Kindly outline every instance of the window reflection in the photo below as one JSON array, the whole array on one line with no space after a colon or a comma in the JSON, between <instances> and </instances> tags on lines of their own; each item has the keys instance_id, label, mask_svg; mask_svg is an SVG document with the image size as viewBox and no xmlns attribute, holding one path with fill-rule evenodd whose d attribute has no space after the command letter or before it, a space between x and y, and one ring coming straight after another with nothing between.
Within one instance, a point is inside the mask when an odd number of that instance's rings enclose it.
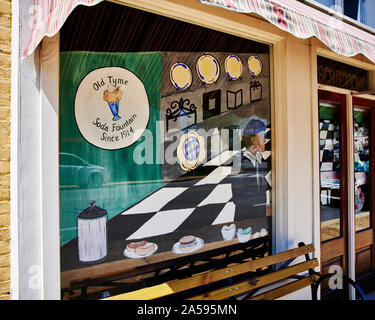
<instances>
[{"instance_id":1,"label":"window reflection","mask_svg":"<svg viewBox=\"0 0 375 320\"><path fill-rule=\"evenodd\" d=\"M369 116L369 111L364 109L354 108L354 160L355 182L354 198L355 200L355 213L356 231L364 230L370 227L370 216L369 209L370 211L369 183L370 179L369 156L369 126L368 122Z\"/></svg>"},{"instance_id":2,"label":"window reflection","mask_svg":"<svg viewBox=\"0 0 375 320\"><path fill-rule=\"evenodd\" d=\"M320 190L321 212L321 241L324 241L336 238L341 235L340 204L340 170L339 121L339 106L327 103L320 103L319 107L320 117Z\"/></svg>"}]
</instances>

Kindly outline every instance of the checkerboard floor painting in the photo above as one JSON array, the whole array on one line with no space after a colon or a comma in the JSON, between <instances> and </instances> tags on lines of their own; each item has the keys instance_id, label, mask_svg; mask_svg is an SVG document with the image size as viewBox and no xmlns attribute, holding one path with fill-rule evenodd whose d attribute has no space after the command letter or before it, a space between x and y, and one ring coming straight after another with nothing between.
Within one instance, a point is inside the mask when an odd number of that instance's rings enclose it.
<instances>
[{"instance_id":1,"label":"checkerboard floor painting","mask_svg":"<svg viewBox=\"0 0 375 320\"><path fill-rule=\"evenodd\" d=\"M265 209L268 199L267 191L271 184L270 172L266 171L265 162L258 172L251 170L238 172L233 169L233 157L240 156L240 152L225 151L194 171L194 177L187 179L183 177L169 183L130 208L121 213L120 217L116 221L126 226L130 224L134 226L137 220L133 218L138 216L140 225L135 229L124 228L123 239L128 241L139 240L169 233L179 230L190 230L202 226L229 223L249 217L265 216ZM252 167L251 161L245 160L248 165ZM264 157L269 157L266 152Z\"/></svg>"},{"instance_id":2,"label":"checkerboard floor painting","mask_svg":"<svg viewBox=\"0 0 375 320\"><path fill-rule=\"evenodd\" d=\"M339 130L337 126L329 120L325 120L322 122L320 122L320 158L321 168L320 166L321 171L335 171L334 163L339 160L339 152L338 148L339 138Z\"/></svg>"}]
</instances>

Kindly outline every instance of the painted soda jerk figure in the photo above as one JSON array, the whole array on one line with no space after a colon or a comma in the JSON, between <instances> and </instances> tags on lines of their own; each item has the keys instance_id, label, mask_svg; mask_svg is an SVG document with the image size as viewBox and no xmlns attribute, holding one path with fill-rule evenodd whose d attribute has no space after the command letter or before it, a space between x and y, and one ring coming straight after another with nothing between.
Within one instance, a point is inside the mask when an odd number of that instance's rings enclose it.
<instances>
[{"instance_id":1,"label":"painted soda jerk figure","mask_svg":"<svg viewBox=\"0 0 375 320\"><path fill-rule=\"evenodd\" d=\"M265 151L265 136L267 128L264 122L256 119L252 119L247 125L244 129L243 134L243 139L244 151L243 156L250 160L253 164L256 168L258 163L261 164L263 158L263 154Z\"/></svg>"},{"instance_id":2,"label":"painted soda jerk figure","mask_svg":"<svg viewBox=\"0 0 375 320\"><path fill-rule=\"evenodd\" d=\"M242 132L241 151L241 170L240 179L237 178L237 185L241 185L242 188L233 187L233 197L238 209L243 205L248 204L242 209L253 217L264 215L264 205L266 208L266 215L270 215L271 195L270 191L271 189L271 144L268 138L270 130L267 126L265 121L255 117L248 122L244 127Z\"/></svg>"}]
</instances>

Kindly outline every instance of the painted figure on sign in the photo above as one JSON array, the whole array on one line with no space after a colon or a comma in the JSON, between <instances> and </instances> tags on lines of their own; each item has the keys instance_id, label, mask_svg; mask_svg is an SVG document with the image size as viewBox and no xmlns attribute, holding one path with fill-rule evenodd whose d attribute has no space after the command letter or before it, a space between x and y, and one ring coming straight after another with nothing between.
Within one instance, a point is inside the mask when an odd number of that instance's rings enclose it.
<instances>
[{"instance_id":1,"label":"painted figure on sign","mask_svg":"<svg viewBox=\"0 0 375 320\"><path fill-rule=\"evenodd\" d=\"M243 133L244 153L244 157L249 158L255 167L257 162L260 164L262 161L263 156L262 155L265 151L265 140L266 126L263 121L254 119L252 119L247 125L244 129Z\"/></svg>"},{"instance_id":2,"label":"painted figure on sign","mask_svg":"<svg viewBox=\"0 0 375 320\"><path fill-rule=\"evenodd\" d=\"M112 84L109 84L107 90L104 91L103 98L108 104L111 111L114 117L113 116L113 121L116 121L120 119L119 112L119 101L121 100L122 96L122 92L119 87Z\"/></svg>"},{"instance_id":3,"label":"painted figure on sign","mask_svg":"<svg viewBox=\"0 0 375 320\"><path fill-rule=\"evenodd\" d=\"M243 138L242 142L243 150L243 156L247 161L249 159L256 171L257 183L259 189L261 176L258 172L263 171L262 161L268 159L271 153L269 150L266 150L266 145L267 141L265 137L267 131L267 127L264 121L257 119L252 119L248 123L243 130ZM262 166L262 169L259 167Z\"/></svg>"}]
</instances>

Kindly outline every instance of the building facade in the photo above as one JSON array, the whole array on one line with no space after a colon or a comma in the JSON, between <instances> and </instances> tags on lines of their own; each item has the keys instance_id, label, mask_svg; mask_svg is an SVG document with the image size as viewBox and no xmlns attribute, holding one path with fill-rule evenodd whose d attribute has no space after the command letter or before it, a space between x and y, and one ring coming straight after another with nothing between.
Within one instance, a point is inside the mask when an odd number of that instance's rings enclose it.
<instances>
[{"instance_id":1,"label":"building facade","mask_svg":"<svg viewBox=\"0 0 375 320\"><path fill-rule=\"evenodd\" d=\"M31 1L13 2L13 24L21 27L13 32L11 163L11 227L8 220L9 193L4 195L4 269L11 273L11 299L60 299L80 297L71 287L74 281L132 267L146 267L149 261L166 260L184 250L174 245L192 233L197 236L195 248L205 250L205 246L226 246L223 228L233 223L245 233L250 226L255 237L268 237L270 254L297 247L300 242L313 243L323 272L327 272L332 265L339 265L350 278L372 284L375 265L374 257L373 168L371 162L373 131L370 124L374 113L375 65L374 33L296 1L288 6L286 1L234 1L119 0L115 1L76 1L80 6L67 14L49 29L46 25L37 32L48 35L40 44L29 22L36 10ZM310 289L302 289L283 299L311 299ZM151 244L143 254L135 254L130 250L145 239ZM176 148L178 163L162 162L171 148ZM311 12L310 24L303 24L298 12L303 9ZM4 155L4 180L9 179L9 149ZM174 129L182 145L167 142ZM260 132L259 155L250 153ZM7 265L10 227L11 231L11 270ZM98 233L83 232L86 224ZM352 299L356 298L352 288L347 294ZM206 144L208 154L199 153ZM187 137L190 128L197 133ZM235 171L236 158L241 170ZM217 137L220 151L214 148ZM123 116L125 105L129 113Z\"/></svg>"}]
</instances>

